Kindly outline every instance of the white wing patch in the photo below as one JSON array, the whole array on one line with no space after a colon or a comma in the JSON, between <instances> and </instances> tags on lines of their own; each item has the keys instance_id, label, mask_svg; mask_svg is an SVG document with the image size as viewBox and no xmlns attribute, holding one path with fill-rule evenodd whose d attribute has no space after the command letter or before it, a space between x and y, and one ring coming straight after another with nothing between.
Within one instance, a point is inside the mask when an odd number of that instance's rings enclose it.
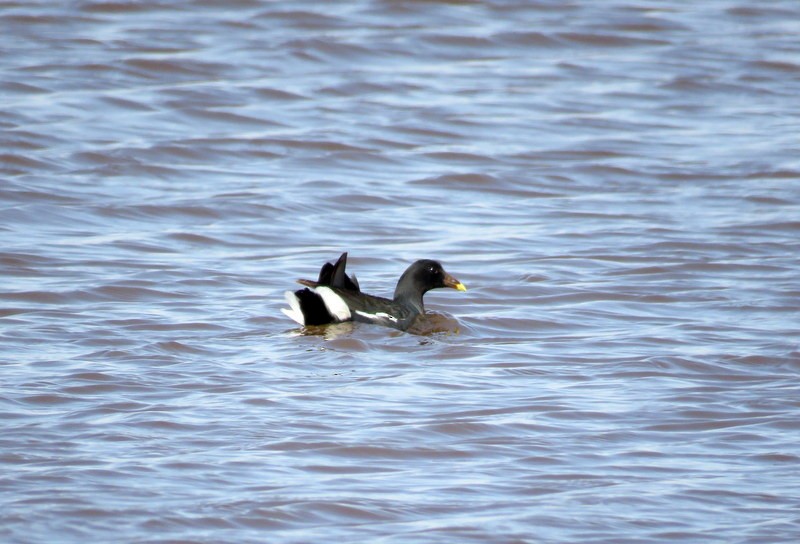
<instances>
[{"instance_id":1,"label":"white wing patch","mask_svg":"<svg viewBox=\"0 0 800 544\"><path fill-rule=\"evenodd\" d=\"M302 312L298 298L292 291L286 291L284 295L285 300L289 305L291 309L282 308L281 311L290 318L302 326L305 326L305 318Z\"/></svg>"},{"instance_id":2,"label":"white wing patch","mask_svg":"<svg viewBox=\"0 0 800 544\"><path fill-rule=\"evenodd\" d=\"M391 315L384 312L380 312L373 314L357 310L356 313L359 315L368 319L385 319L395 323L399 320L397 318Z\"/></svg>"},{"instance_id":3,"label":"white wing patch","mask_svg":"<svg viewBox=\"0 0 800 544\"><path fill-rule=\"evenodd\" d=\"M322 299L329 313L338 321L348 321L351 317L350 310L344 300L331 289L326 286L320 286L315 289L315 291Z\"/></svg>"}]
</instances>

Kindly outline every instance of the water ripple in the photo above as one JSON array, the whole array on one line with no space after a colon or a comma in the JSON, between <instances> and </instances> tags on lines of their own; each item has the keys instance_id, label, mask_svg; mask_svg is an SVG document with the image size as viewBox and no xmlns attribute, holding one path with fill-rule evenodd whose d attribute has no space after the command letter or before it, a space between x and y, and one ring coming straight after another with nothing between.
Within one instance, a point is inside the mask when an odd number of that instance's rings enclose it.
<instances>
[{"instance_id":1,"label":"water ripple","mask_svg":"<svg viewBox=\"0 0 800 544\"><path fill-rule=\"evenodd\" d=\"M800 369L797 125L797 5L787 0L754 6L735 0L699 4L468 2L273 3L256 0L186 2L85 0L68 7L43 2L11 3L1 9L0 134L0 345L3 349L0 536L4 541L413 542L642 541L795 542L798 538L798 373ZM302 329L281 315L282 293L345 250L364 290L389 297L401 272L416 258L437 258L470 289L427 293L427 315L408 332L350 323Z\"/></svg>"}]
</instances>

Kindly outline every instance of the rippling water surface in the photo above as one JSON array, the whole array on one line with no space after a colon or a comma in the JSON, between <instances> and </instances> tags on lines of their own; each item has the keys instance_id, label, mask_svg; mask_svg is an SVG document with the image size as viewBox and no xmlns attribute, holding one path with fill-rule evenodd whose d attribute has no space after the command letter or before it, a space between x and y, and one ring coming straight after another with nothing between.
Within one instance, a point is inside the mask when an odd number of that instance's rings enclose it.
<instances>
[{"instance_id":1,"label":"rippling water surface","mask_svg":"<svg viewBox=\"0 0 800 544\"><path fill-rule=\"evenodd\" d=\"M800 65L800 6L795 0L682 2L612 1L340 2L44 0L0 3L0 422L0 540L14 542L796 542L800 539ZM387 296L404 267L417 258L437 258L471 289L427 294L428 321L414 334L356 324L301 331L279 312L283 292L343 251L366 291Z\"/></svg>"}]
</instances>

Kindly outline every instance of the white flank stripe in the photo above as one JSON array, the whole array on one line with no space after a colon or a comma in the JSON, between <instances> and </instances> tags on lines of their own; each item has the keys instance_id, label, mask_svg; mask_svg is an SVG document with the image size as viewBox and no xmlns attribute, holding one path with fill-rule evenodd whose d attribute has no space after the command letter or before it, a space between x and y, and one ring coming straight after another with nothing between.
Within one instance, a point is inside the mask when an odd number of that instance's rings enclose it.
<instances>
[{"instance_id":1,"label":"white flank stripe","mask_svg":"<svg viewBox=\"0 0 800 544\"><path fill-rule=\"evenodd\" d=\"M289 305L291 309L282 308L281 311L290 318L299 324L303 326L305 325L305 319L301 309L299 301L296 295L291 291L286 291L284 295L286 301Z\"/></svg>"},{"instance_id":2,"label":"white flank stripe","mask_svg":"<svg viewBox=\"0 0 800 544\"><path fill-rule=\"evenodd\" d=\"M315 292L320 295L329 313L338 321L346 321L351 318L351 314L347 305L343 299L327 286L320 286L315 289Z\"/></svg>"},{"instance_id":3,"label":"white flank stripe","mask_svg":"<svg viewBox=\"0 0 800 544\"><path fill-rule=\"evenodd\" d=\"M383 312L379 312L375 314L371 314L366 312L356 310L356 313L368 319L386 319L393 322L397 322L398 320L397 318L389 314Z\"/></svg>"}]
</instances>

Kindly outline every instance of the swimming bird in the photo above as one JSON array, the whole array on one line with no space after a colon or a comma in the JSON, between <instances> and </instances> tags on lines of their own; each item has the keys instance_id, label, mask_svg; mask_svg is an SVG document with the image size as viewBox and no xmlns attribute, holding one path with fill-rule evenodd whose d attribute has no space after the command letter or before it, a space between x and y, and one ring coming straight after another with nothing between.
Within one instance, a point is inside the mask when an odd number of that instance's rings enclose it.
<instances>
[{"instance_id":1,"label":"swimming bird","mask_svg":"<svg viewBox=\"0 0 800 544\"><path fill-rule=\"evenodd\" d=\"M364 322L387 326L406 331L418 315L424 314L423 295L431 289L447 287L466 292L464 284L446 272L438 261L430 260L419 260L410 265L399 279L392 299L363 294L355 275L346 275L347 251L339 257L335 264L327 263L321 268L318 280L297 280L307 288L294 291L285 291L285 298L290 307L281 311L302 326L319 325L348 321Z\"/></svg>"}]
</instances>

